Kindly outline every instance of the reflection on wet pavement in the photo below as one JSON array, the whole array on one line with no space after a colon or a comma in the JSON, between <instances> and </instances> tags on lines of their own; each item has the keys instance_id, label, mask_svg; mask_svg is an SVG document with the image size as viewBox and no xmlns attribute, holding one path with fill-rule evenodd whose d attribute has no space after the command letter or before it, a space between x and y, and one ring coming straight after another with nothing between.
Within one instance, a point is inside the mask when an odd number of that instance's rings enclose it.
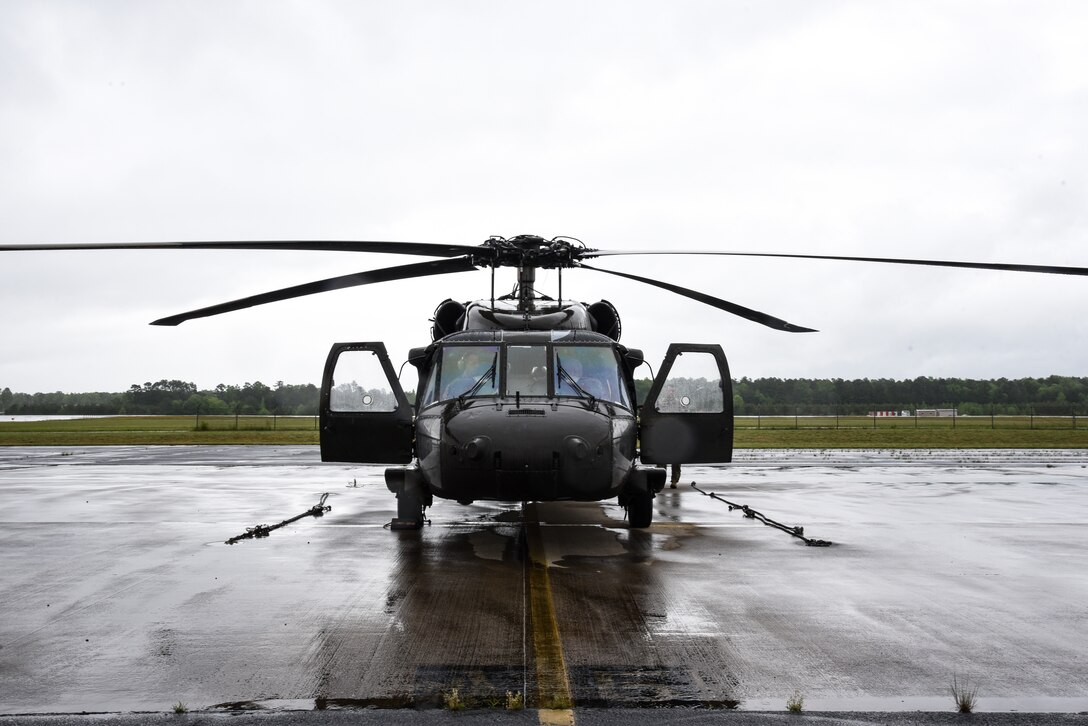
<instances>
[{"instance_id":1,"label":"reflection on wet pavement","mask_svg":"<svg viewBox=\"0 0 1088 726\"><path fill-rule=\"evenodd\" d=\"M1088 710L1088 674L1081 664L1088 645L1088 547L1082 534L1088 511L1083 490L1088 454L1048 452L855 454L765 453L726 467L685 467L682 487L659 495L652 529L631 531L615 503L436 504L421 532L390 532L396 503L385 488L381 468L321 465L312 447L105 448L101 449L0 449L0 548L0 713L165 710L180 701L194 709L259 704L300 707L441 707L454 688L467 705L501 709L509 693L562 705L714 705L780 709L795 690L810 708L941 708L953 673L984 682L983 709ZM837 543L821 551L741 516L685 486L691 481ZM254 524L276 522L308 509L326 491L332 512L229 547L222 541Z\"/></svg>"}]
</instances>

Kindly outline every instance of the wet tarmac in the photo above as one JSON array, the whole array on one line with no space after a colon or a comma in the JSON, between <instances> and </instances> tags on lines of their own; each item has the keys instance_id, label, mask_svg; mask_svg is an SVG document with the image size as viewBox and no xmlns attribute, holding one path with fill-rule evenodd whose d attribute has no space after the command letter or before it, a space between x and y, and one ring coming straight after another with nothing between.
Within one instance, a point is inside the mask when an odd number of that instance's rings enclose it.
<instances>
[{"instance_id":1,"label":"wet tarmac","mask_svg":"<svg viewBox=\"0 0 1088 726\"><path fill-rule=\"evenodd\" d=\"M493 710L512 722L537 716L506 713L507 693L530 706L575 707L580 724L593 721L596 708L672 707L688 715L722 709L781 712L796 693L809 711L952 711L952 678L978 687L978 710L992 712L1088 712L1088 451L922 452L743 452L728 467L685 467L681 487L658 496L652 529L629 531L615 503L514 505L437 503L423 532L391 532L396 503L384 485L381 468L321 464L315 447L0 448L0 714L169 711L178 703L193 711L442 708L453 694L480 719ZM743 516L687 486L690 482L836 544L818 549ZM305 517L263 538L223 544L255 524L274 524L312 508L326 491L332 510L320 518Z\"/></svg>"}]
</instances>

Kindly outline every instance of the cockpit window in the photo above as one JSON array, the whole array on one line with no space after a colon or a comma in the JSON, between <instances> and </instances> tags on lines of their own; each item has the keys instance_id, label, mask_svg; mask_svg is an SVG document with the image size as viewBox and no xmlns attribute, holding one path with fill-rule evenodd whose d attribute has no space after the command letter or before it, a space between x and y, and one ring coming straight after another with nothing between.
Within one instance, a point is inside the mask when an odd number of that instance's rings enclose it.
<instances>
[{"instance_id":1,"label":"cockpit window","mask_svg":"<svg viewBox=\"0 0 1088 726\"><path fill-rule=\"evenodd\" d=\"M518 394L525 396L546 396L548 392L547 360L546 349L543 345L529 346L510 345L507 349L507 396Z\"/></svg>"},{"instance_id":2,"label":"cockpit window","mask_svg":"<svg viewBox=\"0 0 1088 726\"><path fill-rule=\"evenodd\" d=\"M438 366L431 372L424 395L423 406L436 401L466 396L491 396L497 394L500 384L499 346L444 346L442 350Z\"/></svg>"},{"instance_id":3,"label":"cockpit window","mask_svg":"<svg viewBox=\"0 0 1088 726\"><path fill-rule=\"evenodd\" d=\"M630 408L627 392L622 379L617 359L611 347L603 346L592 346L556 345L553 350L553 364L555 391L558 396L591 397L616 403Z\"/></svg>"}]
</instances>

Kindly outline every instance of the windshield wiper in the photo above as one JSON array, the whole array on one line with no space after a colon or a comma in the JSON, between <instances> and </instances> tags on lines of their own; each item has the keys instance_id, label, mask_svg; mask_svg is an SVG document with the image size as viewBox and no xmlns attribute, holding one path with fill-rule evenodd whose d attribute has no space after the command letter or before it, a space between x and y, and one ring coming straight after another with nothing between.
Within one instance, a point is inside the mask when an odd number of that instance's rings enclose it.
<instances>
[{"instance_id":1,"label":"windshield wiper","mask_svg":"<svg viewBox=\"0 0 1088 726\"><path fill-rule=\"evenodd\" d=\"M493 386L495 382L495 378L497 362L497 352L493 356L493 360L491 365L477 380L471 388L458 396L459 403L463 406L465 398L474 395L480 388L486 380L490 379Z\"/></svg>"},{"instance_id":2,"label":"windshield wiper","mask_svg":"<svg viewBox=\"0 0 1088 726\"><path fill-rule=\"evenodd\" d=\"M557 373L560 383L564 380L569 383L572 388L582 397L588 399L590 406L594 405L596 401L596 397L584 390L565 369L562 364L561 359L557 354L556 358L557 366Z\"/></svg>"}]
</instances>

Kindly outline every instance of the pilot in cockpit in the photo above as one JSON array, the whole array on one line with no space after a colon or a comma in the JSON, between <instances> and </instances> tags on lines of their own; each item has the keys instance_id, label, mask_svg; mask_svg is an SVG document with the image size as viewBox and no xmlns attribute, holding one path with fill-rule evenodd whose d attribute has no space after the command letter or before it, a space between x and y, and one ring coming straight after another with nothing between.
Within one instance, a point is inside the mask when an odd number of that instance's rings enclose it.
<instances>
[{"instance_id":1,"label":"pilot in cockpit","mask_svg":"<svg viewBox=\"0 0 1088 726\"><path fill-rule=\"evenodd\" d=\"M443 398L449 398L456 397L464 394L471 390L488 371L491 366L491 361L485 360L478 350L470 348L465 351L459 363L459 369L452 380L443 387ZM491 391L492 387L487 388Z\"/></svg>"}]
</instances>

